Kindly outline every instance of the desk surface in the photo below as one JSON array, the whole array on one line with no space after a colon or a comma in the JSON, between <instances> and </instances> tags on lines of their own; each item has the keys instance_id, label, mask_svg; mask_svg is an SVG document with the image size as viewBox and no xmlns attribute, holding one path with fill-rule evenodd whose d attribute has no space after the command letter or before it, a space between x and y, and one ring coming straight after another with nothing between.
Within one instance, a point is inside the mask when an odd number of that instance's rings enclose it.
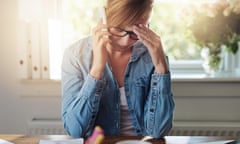
<instances>
[{"instance_id":1,"label":"desk surface","mask_svg":"<svg viewBox=\"0 0 240 144\"><path fill-rule=\"evenodd\" d=\"M150 142L153 144L195 144L208 142L221 141L228 141L233 140L238 138L230 137L215 137L195 136L168 136L163 139L151 140ZM15 144L38 144L40 139L57 140L71 139L71 137L64 135L20 135L0 135L0 139L6 140L11 142ZM141 139L141 137L105 137L104 142L104 144L113 144L119 141L124 140L134 139L133 140Z\"/></svg>"}]
</instances>

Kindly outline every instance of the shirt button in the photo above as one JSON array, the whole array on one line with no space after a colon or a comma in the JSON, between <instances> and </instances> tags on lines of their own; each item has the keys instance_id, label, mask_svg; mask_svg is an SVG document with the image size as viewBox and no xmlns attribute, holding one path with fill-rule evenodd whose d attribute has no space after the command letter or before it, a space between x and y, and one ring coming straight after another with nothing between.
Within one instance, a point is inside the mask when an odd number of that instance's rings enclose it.
<instances>
[{"instance_id":1,"label":"shirt button","mask_svg":"<svg viewBox=\"0 0 240 144\"><path fill-rule=\"evenodd\" d=\"M154 112L154 109L151 108L149 111L152 112Z\"/></svg>"},{"instance_id":2,"label":"shirt button","mask_svg":"<svg viewBox=\"0 0 240 144\"><path fill-rule=\"evenodd\" d=\"M156 86L157 84L157 82L153 82L153 85Z\"/></svg>"}]
</instances>

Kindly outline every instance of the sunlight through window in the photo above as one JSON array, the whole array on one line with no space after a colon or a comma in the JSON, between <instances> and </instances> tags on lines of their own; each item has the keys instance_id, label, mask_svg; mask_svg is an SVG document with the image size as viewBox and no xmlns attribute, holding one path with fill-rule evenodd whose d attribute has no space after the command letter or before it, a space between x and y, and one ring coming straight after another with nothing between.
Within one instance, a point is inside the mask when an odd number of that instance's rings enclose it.
<instances>
[{"instance_id":1,"label":"sunlight through window","mask_svg":"<svg viewBox=\"0 0 240 144\"><path fill-rule=\"evenodd\" d=\"M49 51L50 57L49 61L50 67L50 79L60 79L61 71L61 64L63 52L63 26L61 21L57 20L55 20L51 19L50 21L49 19Z\"/></svg>"}]
</instances>

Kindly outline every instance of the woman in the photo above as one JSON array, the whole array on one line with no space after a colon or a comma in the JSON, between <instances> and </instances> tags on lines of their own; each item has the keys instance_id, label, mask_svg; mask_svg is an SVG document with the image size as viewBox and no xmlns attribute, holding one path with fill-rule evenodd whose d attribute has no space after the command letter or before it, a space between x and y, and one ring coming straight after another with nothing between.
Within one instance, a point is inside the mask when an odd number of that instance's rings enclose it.
<instances>
[{"instance_id":1,"label":"woman","mask_svg":"<svg viewBox=\"0 0 240 144\"><path fill-rule=\"evenodd\" d=\"M148 22L152 8L153 0L108 0L106 7L107 24L103 24L101 19L93 31L93 36L82 39L66 50L64 55L62 69L62 117L66 131L73 137L89 137L96 125L102 127L106 136L116 136L120 135L139 136L151 136L155 138L160 138L168 134L172 126L174 103L171 91L171 83L170 74L160 39L148 26Z\"/></svg>"}]
</instances>

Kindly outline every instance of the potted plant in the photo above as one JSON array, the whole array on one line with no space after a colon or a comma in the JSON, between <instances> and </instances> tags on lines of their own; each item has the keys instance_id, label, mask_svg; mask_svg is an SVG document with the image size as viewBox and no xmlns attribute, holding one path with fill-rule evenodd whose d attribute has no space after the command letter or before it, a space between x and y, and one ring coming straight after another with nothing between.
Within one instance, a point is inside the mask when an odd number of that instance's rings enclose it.
<instances>
[{"instance_id":1,"label":"potted plant","mask_svg":"<svg viewBox=\"0 0 240 144\"><path fill-rule=\"evenodd\" d=\"M226 51L231 53L236 54L238 50L238 43L240 40L240 0L233 0L229 1L225 0L219 0L214 2L208 3L202 3L197 5L193 4L184 11L184 18L188 24L186 24L187 30L187 36L203 49L203 53L205 51L204 58L209 61L204 64L208 69L209 72L213 72L217 71L222 60L221 55L223 45Z\"/></svg>"}]
</instances>

